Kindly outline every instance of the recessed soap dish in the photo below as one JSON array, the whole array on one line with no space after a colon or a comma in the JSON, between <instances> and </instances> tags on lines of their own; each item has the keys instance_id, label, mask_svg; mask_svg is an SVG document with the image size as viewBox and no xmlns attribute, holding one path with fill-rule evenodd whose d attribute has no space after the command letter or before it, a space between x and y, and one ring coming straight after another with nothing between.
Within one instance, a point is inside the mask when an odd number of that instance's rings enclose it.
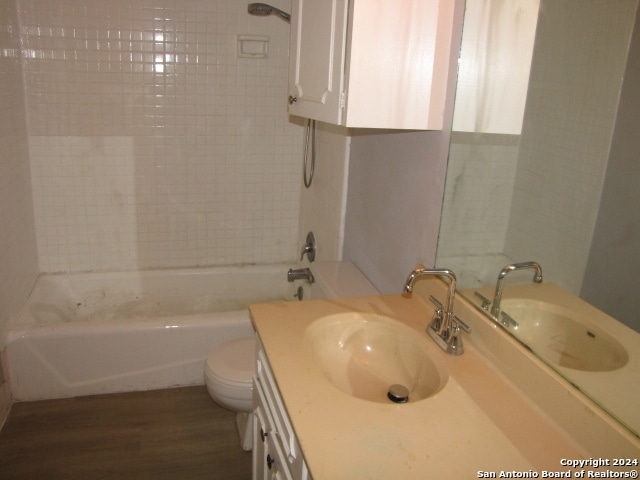
<instances>
[{"instance_id":1,"label":"recessed soap dish","mask_svg":"<svg viewBox=\"0 0 640 480\"><path fill-rule=\"evenodd\" d=\"M244 35L237 35L237 58L247 58L262 59L268 57L268 50L269 36Z\"/></svg>"}]
</instances>

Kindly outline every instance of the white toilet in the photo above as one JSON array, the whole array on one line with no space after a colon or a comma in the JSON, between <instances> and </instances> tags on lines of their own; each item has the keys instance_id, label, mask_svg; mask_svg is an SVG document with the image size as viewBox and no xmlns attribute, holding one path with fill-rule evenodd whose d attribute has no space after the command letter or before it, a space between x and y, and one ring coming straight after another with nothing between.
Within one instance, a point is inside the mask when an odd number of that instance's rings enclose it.
<instances>
[{"instance_id":1,"label":"white toilet","mask_svg":"<svg viewBox=\"0 0 640 480\"><path fill-rule=\"evenodd\" d=\"M253 423L251 417L253 399L252 378L255 372L256 358L256 341L254 336L230 341L222 344L213 349L206 359L204 370L205 383L209 394L215 402L224 407L237 412L236 421L241 438L242 448L248 451L252 449L252 435Z\"/></svg>"},{"instance_id":2,"label":"white toilet","mask_svg":"<svg viewBox=\"0 0 640 480\"><path fill-rule=\"evenodd\" d=\"M237 411L236 420L241 439L242 448L247 451L252 449L253 435L253 422L252 413L253 393L252 380L256 366L256 339L252 336L230 341L215 347L206 360L204 370L205 383L210 395L216 403L231 410ZM313 268L315 282L311 291L311 299L376 295L380 294L351 262L317 262Z\"/></svg>"}]
</instances>

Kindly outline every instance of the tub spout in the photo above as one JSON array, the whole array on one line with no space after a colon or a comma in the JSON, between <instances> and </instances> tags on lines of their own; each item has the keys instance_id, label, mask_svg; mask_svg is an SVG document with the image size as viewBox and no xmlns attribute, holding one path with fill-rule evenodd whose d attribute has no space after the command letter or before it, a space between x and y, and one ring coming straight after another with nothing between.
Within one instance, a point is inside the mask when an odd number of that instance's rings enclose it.
<instances>
[{"instance_id":1,"label":"tub spout","mask_svg":"<svg viewBox=\"0 0 640 480\"><path fill-rule=\"evenodd\" d=\"M287 278L288 282L292 282L295 280L307 280L311 285L315 280L313 274L309 268L302 268L298 269L289 269L287 274Z\"/></svg>"}]
</instances>

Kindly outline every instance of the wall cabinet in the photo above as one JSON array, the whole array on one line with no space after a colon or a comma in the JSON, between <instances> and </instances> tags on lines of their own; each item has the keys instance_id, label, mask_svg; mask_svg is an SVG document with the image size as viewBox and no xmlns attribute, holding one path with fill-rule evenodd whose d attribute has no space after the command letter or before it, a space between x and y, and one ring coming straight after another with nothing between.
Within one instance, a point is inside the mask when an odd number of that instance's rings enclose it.
<instances>
[{"instance_id":1,"label":"wall cabinet","mask_svg":"<svg viewBox=\"0 0 640 480\"><path fill-rule=\"evenodd\" d=\"M253 480L311 480L311 478L279 392L262 348L258 344L258 350L256 374L253 382L254 386L253 445Z\"/></svg>"},{"instance_id":2,"label":"wall cabinet","mask_svg":"<svg viewBox=\"0 0 640 480\"><path fill-rule=\"evenodd\" d=\"M441 129L449 71L455 0L292 0L289 94L289 113L295 115L349 127L402 129Z\"/></svg>"}]
</instances>

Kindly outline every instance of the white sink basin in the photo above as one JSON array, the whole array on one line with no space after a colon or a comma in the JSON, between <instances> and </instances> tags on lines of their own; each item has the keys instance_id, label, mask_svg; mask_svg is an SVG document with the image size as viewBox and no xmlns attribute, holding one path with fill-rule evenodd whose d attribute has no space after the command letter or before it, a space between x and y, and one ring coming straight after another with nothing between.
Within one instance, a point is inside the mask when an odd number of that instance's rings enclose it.
<instances>
[{"instance_id":1,"label":"white sink basin","mask_svg":"<svg viewBox=\"0 0 640 480\"><path fill-rule=\"evenodd\" d=\"M378 315L351 312L328 316L316 321L307 328L304 335L305 350L331 383L341 391L359 399L390 404L392 403L387 394L392 385L403 385L408 391L408 403L425 399L435 394L445 386L448 379L448 374L445 367L432 357L428 346L429 338L390 318Z\"/></svg>"},{"instance_id":2,"label":"white sink basin","mask_svg":"<svg viewBox=\"0 0 640 480\"><path fill-rule=\"evenodd\" d=\"M559 306L542 301L526 299L503 299L500 309L517 322L518 326L510 325L506 328L544 359L555 365L575 370L598 372L612 371L623 367L628 361L628 352L617 340L600 328L570 311Z\"/></svg>"}]
</instances>

